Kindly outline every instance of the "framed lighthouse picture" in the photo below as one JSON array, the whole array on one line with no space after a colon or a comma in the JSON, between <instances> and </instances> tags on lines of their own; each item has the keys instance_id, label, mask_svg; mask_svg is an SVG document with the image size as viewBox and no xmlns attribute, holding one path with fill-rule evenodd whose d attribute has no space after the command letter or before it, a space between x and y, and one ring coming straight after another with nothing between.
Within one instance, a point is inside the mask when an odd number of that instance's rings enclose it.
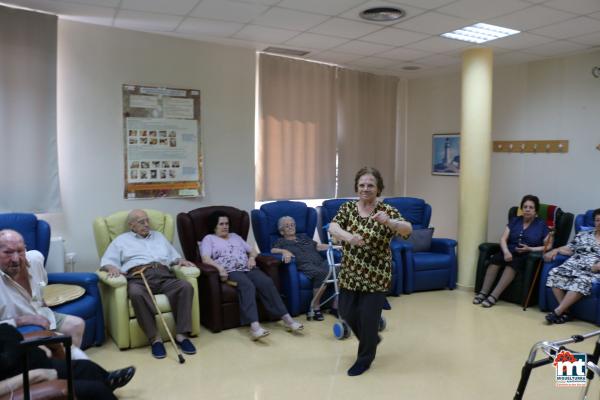
<instances>
[{"instance_id":1,"label":"framed lighthouse picture","mask_svg":"<svg viewBox=\"0 0 600 400\"><path fill-rule=\"evenodd\" d=\"M432 143L432 175L441 175L458 176L460 171L460 134L433 134Z\"/></svg>"}]
</instances>

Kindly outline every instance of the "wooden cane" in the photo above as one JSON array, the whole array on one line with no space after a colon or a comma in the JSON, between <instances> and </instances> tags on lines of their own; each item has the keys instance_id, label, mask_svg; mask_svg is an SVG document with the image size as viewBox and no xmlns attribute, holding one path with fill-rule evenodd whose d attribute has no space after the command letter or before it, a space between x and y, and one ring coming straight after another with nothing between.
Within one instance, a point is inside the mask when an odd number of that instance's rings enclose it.
<instances>
[{"instance_id":1,"label":"wooden cane","mask_svg":"<svg viewBox=\"0 0 600 400\"><path fill-rule=\"evenodd\" d=\"M523 311L526 311L527 309L534 289L544 260L544 254L551 248L553 241L554 231L554 227L551 227L550 232L544 246L540 260L538 262L534 276L529 289L528 294L523 305Z\"/></svg>"},{"instance_id":2,"label":"wooden cane","mask_svg":"<svg viewBox=\"0 0 600 400\"><path fill-rule=\"evenodd\" d=\"M160 310L156 300L151 290L145 277L144 272L148 267L142 267L139 271L135 271L132 275L137 275L137 274L141 275L142 279L150 297L155 307L157 313L164 327L173 346L178 357L179 364L184 364L185 360L182 354L176 344L168 326Z\"/></svg>"}]
</instances>

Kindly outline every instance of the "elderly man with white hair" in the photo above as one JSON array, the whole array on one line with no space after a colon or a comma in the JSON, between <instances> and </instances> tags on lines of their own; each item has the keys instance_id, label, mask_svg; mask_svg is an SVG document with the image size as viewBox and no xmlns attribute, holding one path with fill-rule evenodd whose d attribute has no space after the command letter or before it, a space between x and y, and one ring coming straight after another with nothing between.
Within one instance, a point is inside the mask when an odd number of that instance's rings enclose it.
<instances>
[{"instance_id":1,"label":"elderly man with white hair","mask_svg":"<svg viewBox=\"0 0 600 400\"><path fill-rule=\"evenodd\" d=\"M43 301L42 287L46 285L48 281L47 275L44 265L44 256L37 250L27 251L25 243L21 234L13 230L6 229L0 231L0 323L7 323L16 327L28 325L35 325L67 335L72 337L72 343L77 349L73 355L77 358L87 358L83 352L78 349L81 344L86 323L80 317L58 313L47 307Z\"/></svg>"},{"instance_id":2,"label":"elderly man with white hair","mask_svg":"<svg viewBox=\"0 0 600 400\"><path fill-rule=\"evenodd\" d=\"M150 341L152 355L156 358L166 358L166 350L156 326L154 304L140 275L142 270L153 293L164 293L168 299L175 318L176 326L175 342L185 354L196 354L196 349L187 337L192 329L191 314L193 295L193 287L186 281L176 278L171 268L176 265L196 267L193 263L182 258L173 246L161 233L150 229L149 218L145 211L137 209L128 214L127 221L130 231L120 235L111 242L101 260L102 269L108 272L108 277L117 277L124 274L127 279L127 290L137 319L142 329Z\"/></svg>"}]
</instances>

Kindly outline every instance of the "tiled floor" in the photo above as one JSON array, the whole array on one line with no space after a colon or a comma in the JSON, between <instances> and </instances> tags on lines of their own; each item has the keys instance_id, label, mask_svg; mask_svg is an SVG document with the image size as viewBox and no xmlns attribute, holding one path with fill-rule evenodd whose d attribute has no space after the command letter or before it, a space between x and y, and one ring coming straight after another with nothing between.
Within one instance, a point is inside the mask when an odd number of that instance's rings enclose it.
<instances>
[{"instance_id":1,"label":"tiled floor","mask_svg":"<svg viewBox=\"0 0 600 400\"><path fill-rule=\"evenodd\" d=\"M167 344L169 356L162 360L153 360L148 347L120 352L111 341L101 347L87 350L90 357L109 369L135 364L138 368L138 373L129 385L117 392L121 399L179 399L318 400L435 399L459 400L470 399L512 399L520 377L520 371L532 345L541 340L559 339L600 328L588 323L577 321L558 326L548 326L543 323L544 315L535 306L524 313L517 305L500 302L490 310L471 304L472 292L456 290L416 293L390 299L393 309L385 312L387 324L377 358L369 371L358 377L348 377L345 372L354 360L357 344L355 338L339 341L332 336L333 318L328 316L324 322L305 322L305 332L300 335L289 334L280 324L266 324L273 333L261 342L250 342L245 327L214 334L204 330L194 342L198 348L198 354L186 357L186 364L178 365L172 348ZM534 370L523 399L578 399L579 389L554 387L554 368L550 365ZM600 382L596 379L591 388L589 399L600 399ZM593 351L594 341L590 340L572 347L587 352Z\"/></svg>"}]
</instances>

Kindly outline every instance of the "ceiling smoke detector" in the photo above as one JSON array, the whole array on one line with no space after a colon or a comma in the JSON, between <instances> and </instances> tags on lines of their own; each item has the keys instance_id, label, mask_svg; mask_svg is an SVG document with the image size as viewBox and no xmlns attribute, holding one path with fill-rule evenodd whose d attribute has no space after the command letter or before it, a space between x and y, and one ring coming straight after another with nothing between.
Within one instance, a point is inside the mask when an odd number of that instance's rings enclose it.
<instances>
[{"instance_id":1,"label":"ceiling smoke detector","mask_svg":"<svg viewBox=\"0 0 600 400\"><path fill-rule=\"evenodd\" d=\"M391 7L375 7L362 11L359 15L360 17L369 21L384 22L394 21L402 18L406 15L405 11L399 8Z\"/></svg>"}]
</instances>

